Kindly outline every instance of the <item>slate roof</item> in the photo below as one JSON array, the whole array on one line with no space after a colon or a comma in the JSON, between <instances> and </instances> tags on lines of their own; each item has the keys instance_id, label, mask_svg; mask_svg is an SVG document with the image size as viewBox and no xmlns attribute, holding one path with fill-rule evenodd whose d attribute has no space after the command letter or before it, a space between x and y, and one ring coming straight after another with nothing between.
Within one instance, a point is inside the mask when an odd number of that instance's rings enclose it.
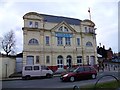
<instances>
[{"instance_id":1,"label":"slate roof","mask_svg":"<svg viewBox=\"0 0 120 90\"><path fill-rule=\"evenodd\" d=\"M59 23L63 21L67 22L69 24L76 25L80 25L81 20L73 18L64 17L60 16L56 16L43 14L39 14L42 15L44 17L44 21L48 22Z\"/></svg>"}]
</instances>

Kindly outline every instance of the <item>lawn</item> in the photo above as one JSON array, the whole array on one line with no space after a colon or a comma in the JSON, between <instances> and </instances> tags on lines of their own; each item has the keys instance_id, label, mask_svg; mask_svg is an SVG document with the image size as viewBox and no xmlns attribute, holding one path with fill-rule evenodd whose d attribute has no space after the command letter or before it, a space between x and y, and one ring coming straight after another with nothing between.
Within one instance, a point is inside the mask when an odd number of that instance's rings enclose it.
<instances>
[{"instance_id":1,"label":"lawn","mask_svg":"<svg viewBox=\"0 0 120 90\"><path fill-rule=\"evenodd\" d=\"M108 81L110 82L99 83L95 86L96 85L91 84L93 85L84 86L79 89L82 90L117 90L115 89L120 88L120 82L114 81ZM76 90L77 90L77 89L76 88Z\"/></svg>"}]
</instances>

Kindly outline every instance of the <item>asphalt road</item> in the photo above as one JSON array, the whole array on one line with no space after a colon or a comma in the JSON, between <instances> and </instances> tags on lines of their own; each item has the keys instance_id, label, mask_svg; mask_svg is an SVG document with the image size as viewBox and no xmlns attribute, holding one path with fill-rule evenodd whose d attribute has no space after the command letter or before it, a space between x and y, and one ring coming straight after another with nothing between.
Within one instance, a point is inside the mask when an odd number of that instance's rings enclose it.
<instances>
[{"instance_id":1,"label":"asphalt road","mask_svg":"<svg viewBox=\"0 0 120 90\"><path fill-rule=\"evenodd\" d=\"M2 83L2 87L3 89L8 88L72 88L75 86L73 85L81 86L79 87L90 84L95 84L97 80L101 77L105 75L112 75L118 78L120 77L118 73L119 72L100 72L97 77L96 79L83 80L74 82L61 82L60 77L55 77L48 79L40 79L26 80L19 80L7 81L3 81ZM109 76L105 77L104 77L98 82L104 82L112 80L115 80L113 77Z\"/></svg>"}]
</instances>

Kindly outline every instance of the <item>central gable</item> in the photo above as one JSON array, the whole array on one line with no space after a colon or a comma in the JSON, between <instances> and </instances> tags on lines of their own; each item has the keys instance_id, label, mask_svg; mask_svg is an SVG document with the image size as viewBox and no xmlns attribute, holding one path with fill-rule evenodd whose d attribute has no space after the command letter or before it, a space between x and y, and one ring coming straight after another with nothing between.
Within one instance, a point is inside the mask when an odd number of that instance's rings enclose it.
<instances>
[{"instance_id":1,"label":"central gable","mask_svg":"<svg viewBox=\"0 0 120 90\"><path fill-rule=\"evenodd\" d=\"M58 24L54 27L51 29L51 31L63 33L75 33L76 31L68 24L64 21L62 21L62 22Z\"/></svg>"}]
</instances>

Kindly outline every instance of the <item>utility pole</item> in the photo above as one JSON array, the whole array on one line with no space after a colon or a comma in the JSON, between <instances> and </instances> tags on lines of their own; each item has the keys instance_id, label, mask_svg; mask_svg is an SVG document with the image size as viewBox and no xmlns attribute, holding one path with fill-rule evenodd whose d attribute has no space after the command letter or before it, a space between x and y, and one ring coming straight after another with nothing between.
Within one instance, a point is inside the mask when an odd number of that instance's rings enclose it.
<instances>
[{"instance_id":1,"label":"utility pole","mask_svg":"<svg viewBox=\"0 0 120 90\"><path fill-rule=\"evenodd\" d=\"M90 8L88 9L89 15L90 21L91 19L91 15Z\"/></svg>"}]
</instances>

